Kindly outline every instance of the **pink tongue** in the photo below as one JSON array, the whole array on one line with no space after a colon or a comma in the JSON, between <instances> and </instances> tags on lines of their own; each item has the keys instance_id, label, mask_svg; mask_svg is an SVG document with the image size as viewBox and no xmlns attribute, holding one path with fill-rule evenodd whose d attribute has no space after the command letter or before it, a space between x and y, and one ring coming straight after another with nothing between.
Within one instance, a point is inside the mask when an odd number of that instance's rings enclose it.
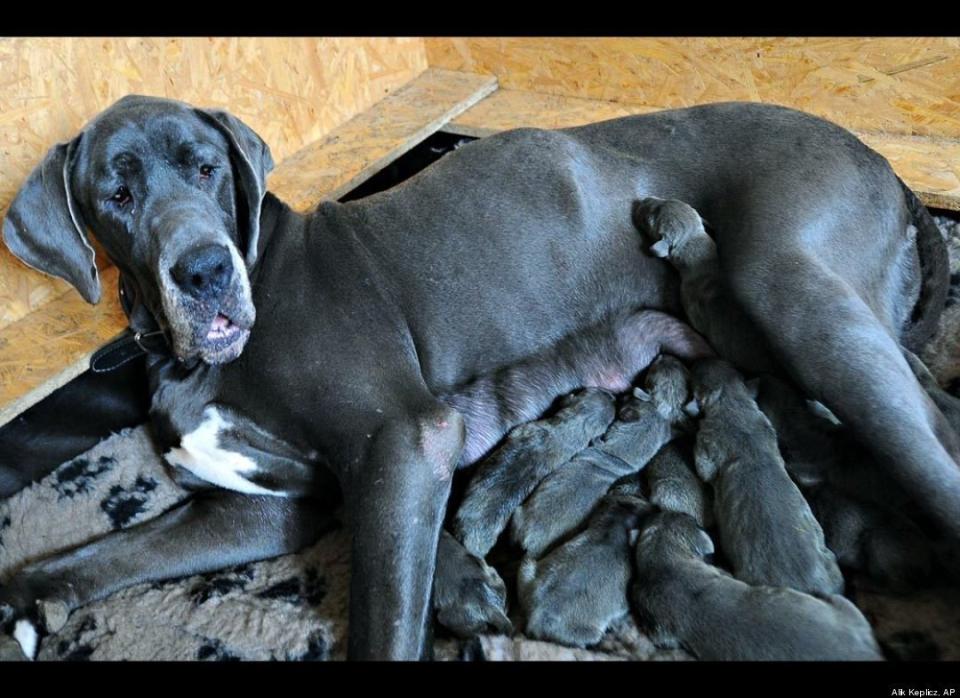
<instances>
[{"instance_id":1,"label":"pink tongue","mask_svg":"<svg viewBox=\"0 0 960 698\"><path fill-rule=\"evenodd\" d=\"M226 317L221 314L218 314L213 321L211 325L211 331L218 332L224 331L228 328L230 324L230 320Z\"/></svg>"}]
</instances>

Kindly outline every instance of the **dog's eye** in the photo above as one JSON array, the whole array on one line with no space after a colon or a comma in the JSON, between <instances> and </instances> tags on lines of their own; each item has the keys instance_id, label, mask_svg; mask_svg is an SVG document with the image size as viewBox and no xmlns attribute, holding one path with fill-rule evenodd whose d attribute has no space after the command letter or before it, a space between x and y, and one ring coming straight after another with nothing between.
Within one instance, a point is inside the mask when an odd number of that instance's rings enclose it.
<instances>
[{"instance_id":1,"label":"dog's eye","mask_svg":"<svg viewBox=\"0 0 960 698\"><path fill-rule=\"evenodd\" d=\"M200 177L205 180L210 178L210 177L216 169L216 167L209 164L205 164L200 167Z\"/></svg>"},{"instance_id":2,"label":"dog's eye","mask_svg":"<svg viewBox=\"0 0 960 698\"><path fill-rule=\"evenodd\" d=\"M128 188L124 186L120 186L112 196L110 200L122 208L132 201L132 196Z\"/></svg>"}]
</instances>

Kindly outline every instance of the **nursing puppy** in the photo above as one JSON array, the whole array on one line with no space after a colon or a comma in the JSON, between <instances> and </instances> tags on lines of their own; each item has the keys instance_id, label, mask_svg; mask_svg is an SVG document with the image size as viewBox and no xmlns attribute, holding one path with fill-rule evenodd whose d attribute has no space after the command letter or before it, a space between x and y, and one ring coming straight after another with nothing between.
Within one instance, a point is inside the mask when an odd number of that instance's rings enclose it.
<instances>
[{"instance_id":1,"label":"nursing puppy","mask_svg":"<svg viewBox=\"0 0 960 698\"><path fill-rule=\"evenodd\" d=\"M790 589L748 585L705 561L715 550L708 535L685 513L663 512L653 514L643 523L636 549L636 577L631 589L631 597L642 627L659 645L679 645L702 660L765 660L788 661L876 660L883 658L868 622L851 602L839 595L830 595L820 598Z\"/></svg>"},{"instance_id":2,"label":"nursing puppy","mask_svg":"<svg viewBox=\"0 0 960 698\"><path fill-rule=\"evenodd\" d=\"M597 504L617 479L632 472L632 467L595 447L589 447L576 455L568 462L546 477L528 498L513 514L511 521L511 538L528 556L537 559L559 540L572 533L585 523Z\"/></svg>"},{"instance_id":3,"label":"nursing puppy","mask_svg":"<svg viewBox=\"0 0 960 698\"><path fill-rule=\"evenodd\" d=\"M802 395L784 381L765 375L759 382L758 404L775 428L787 470L803 491L824 532L827 545L835 554L841 566L864 574L872 581L887 589L904 590L930 578L935 551L929 540L916 525L901 513L910 502L899 486L867 458L851 439L845 429L815 413Z\"/></svg>"},{"instance_id":4,"label":"nursing puppy","mask_svg":"<svg viewBox=\"0 0 960 698\"><path fill-rule=\"evenodd\" d=\"M664 446L651 461L645 470L650 502L661 510L685 513L695 520L700 527L709 529L713 524L713 503L709 488L700 480L691 464L692 458L686 445L679 442L673 442Z\"/></svg>"},{"instance_id":5,"label":"nursing puppy","mask_svg":"<svg viewBox=\"0 0 960 698\"><path fill-rule=\"evenodd\" d=\"M564 398L559 411L553 417L524 424L512 430L503 444L479 465L467 488L464 499L454 518L453 533L469 552L481 559L492 548L513 512L545 476L570 459L604 431L614 418L614 400L611 394L601 389L589 388Z\"/></svg>"},{"instance_id":6,"label":"nursing puppy","mask_svg":"<svg viewBox=\"0 0 960 698\"><path fill-rule=\"evenodd\" d=\"M540 351L488 374L478 376L468 383L440 396L441 400L458 411L464 418L467 438L459 462L459 468L476 462L490 451L511 428L541 417L556 399L582 387L596 387L616 394L628 390L636 377L663 351L688 360L712 356L713 352L704 339L688 325L668 314L653 310L637 310L625 313L616 313L585 329L570 335Z\"/></svg>"},{"instance_id":7,"label":"nursing puppy","mask_svg":"<svg viewBox=\"0 0 960 698\"><path fill-rule=\"evenodd\" d=\"M597 448L625 462L635 471L641 470L664 445L684 432L691 424L691 409L688 371L678 359L669 355L661 355L651 366L644 379L644 389L634 389L633 395L619 411L617 419L595 444Z\"/></svg>"},{"instance_id":8,"label":"nursing puppy","mask_svg":"<svg viewBox=\"0 0 960 698\"><path fill-rule=\"evenodd\" d=\"M597 643L612 623L629 612L628 585L632 573L630 552L633 532L650 506L640 495L639 483L630 476L630 481L614 489L600 501L583 531L538 561L528 557L523 560L518 571L518 585L519 599L526 616L525 633L532 637L583 647Z\"/></svg>"},{"instance_id":9,"label":"nursing puppy","mask_svg":"<svg viewBox=\"0 0 960 698\"><path fill-rule=\"evenodd\" d=\"M870 458L845 427L826 415L788 383L772 376L766 375L750 383L757 388L757 404L775 429L781 453L791 477L805 490L825 483L859 500L868 501L895 509L908 506L910 501L902 486L897 483Z\"/></svg>"},{"instance_id":10,"label":"nursing puppy","mask_svg":"<svg viewBox=\"0 0 960 698\"><path fill-rule=\"evenodd\" d=\"M680 275L682 303L691 325L704 335L719 355L731 361L742 370L754 373L776 372L777 368L770 356L767 341L729 292L723 280L716 244L706 231L700 215L689 205L681 201L660 199L649 197L635 203L633 211L634 224L642 235L653 243L650 248L651 253L670 262Z\"/></svg>"},{"instance_id":11,"label":"nursing puppy","mask_svg":"<svg viewBox=\"0 0 960 698\"><path fill-rule=\"evenodd\" d=\"M859 500L830 485L821 485L806 493L809 503L823 529L826 542L842 567L863 574L869 582L892 591L908 591L930 580L935 566L936 550L918 526L896 511L865 501Z\"/></svg>"},{"instance_id":12,"label":"nursing puppy","mask_svg":"<svg viewBox=\"0 0 960 698\"><path fill-rule=\"evenodd\" d=\"M662 447L687 429L691 421L687 411L690 400L687 371L677 358L663 354L649 368L644 379L644 389L636 389L619 411L617 418L590 449L544 478L530 497L513 515L512 538L531 556L538 557L559 539L580 527L608 488L620 477L641 470Z\"/></svg>"},{"instance_id":13,"label":"nursing puppy","mask_svg":"<svg viewBox=\"0 0 960 698\"><path fill-rule=\"evenodd\" d=\"M708 359L696 363L692 370L695 395L702 411L695 449L695 465L700 477L714 486L714 512L724 553L731 560L735 577L751 584L787 587L810 593L831 594L843 590L843 579L833 553L826 547L823 532L800 491L790 478L778 449L776 432L763 414L738 373L727 361Z\"/></svg>"}]
</instances>

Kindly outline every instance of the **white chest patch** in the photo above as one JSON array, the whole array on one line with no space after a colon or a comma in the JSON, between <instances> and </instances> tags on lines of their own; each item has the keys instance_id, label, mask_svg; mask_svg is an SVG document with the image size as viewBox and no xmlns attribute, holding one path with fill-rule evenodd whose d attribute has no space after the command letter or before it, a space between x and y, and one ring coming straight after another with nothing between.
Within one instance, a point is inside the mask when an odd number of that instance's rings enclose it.
<instances>
[{"instance_id":1,"label":"white chest patch","mask_svg":"<svg viewBox=\"0 0 960 698\"><path fill-rule=\"evenodd\" d=\"M264 488L249 481L243 476L257 471L257 464L249 457L220 447L219 438L220 433L232 427L232 423L223 418L215 406L207 406L204 411L202 422L195 430L183 436L179 447L173 448L164 455L165 459L172 464L184 468L203 480L224 488L247 494L270 495L284 495Z\"/></svg>"}]
</instances>

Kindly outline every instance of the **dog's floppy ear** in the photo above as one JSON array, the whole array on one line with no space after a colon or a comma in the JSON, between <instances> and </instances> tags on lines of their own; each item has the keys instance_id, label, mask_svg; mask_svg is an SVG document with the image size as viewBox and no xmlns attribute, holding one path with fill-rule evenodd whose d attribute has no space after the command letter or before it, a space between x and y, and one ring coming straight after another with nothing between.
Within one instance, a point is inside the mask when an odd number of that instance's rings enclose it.
<instances>
[{"instance_id":1,"label":"dog's floppy ear","mask_svg":"<svg viewBox=\"0 0 960 698\"><path fill-rule=\"evenodd\" d=\"M273 169L274 164L269 146L247 125L226 111L197 109L196 111L203 119L217 128L227 138L231 148L231 159L242 196L238 218L246 217L246 236L240 241L244 247L245 261L250 268L257 259L259 236L259 223L262 200L266 192L266 176Z\"/></svg>"},{"instance_id":2,"label":"dog's floppy ear","mask_svg":"<svg viewBox=\"0 0 960 698\"><path fill-rule=\"evenodd\" d=\"M100 301L101 291L94 250L87 240L85 229L70 191L70 179L74 160L82 134L69 142L57 144L49 151L40 165L30 174L11 204L3 223L3 239L13 254L30 266L45 273L65 279L77 289L86 301L94 304Z\"/></svg>"}]
</instances>

